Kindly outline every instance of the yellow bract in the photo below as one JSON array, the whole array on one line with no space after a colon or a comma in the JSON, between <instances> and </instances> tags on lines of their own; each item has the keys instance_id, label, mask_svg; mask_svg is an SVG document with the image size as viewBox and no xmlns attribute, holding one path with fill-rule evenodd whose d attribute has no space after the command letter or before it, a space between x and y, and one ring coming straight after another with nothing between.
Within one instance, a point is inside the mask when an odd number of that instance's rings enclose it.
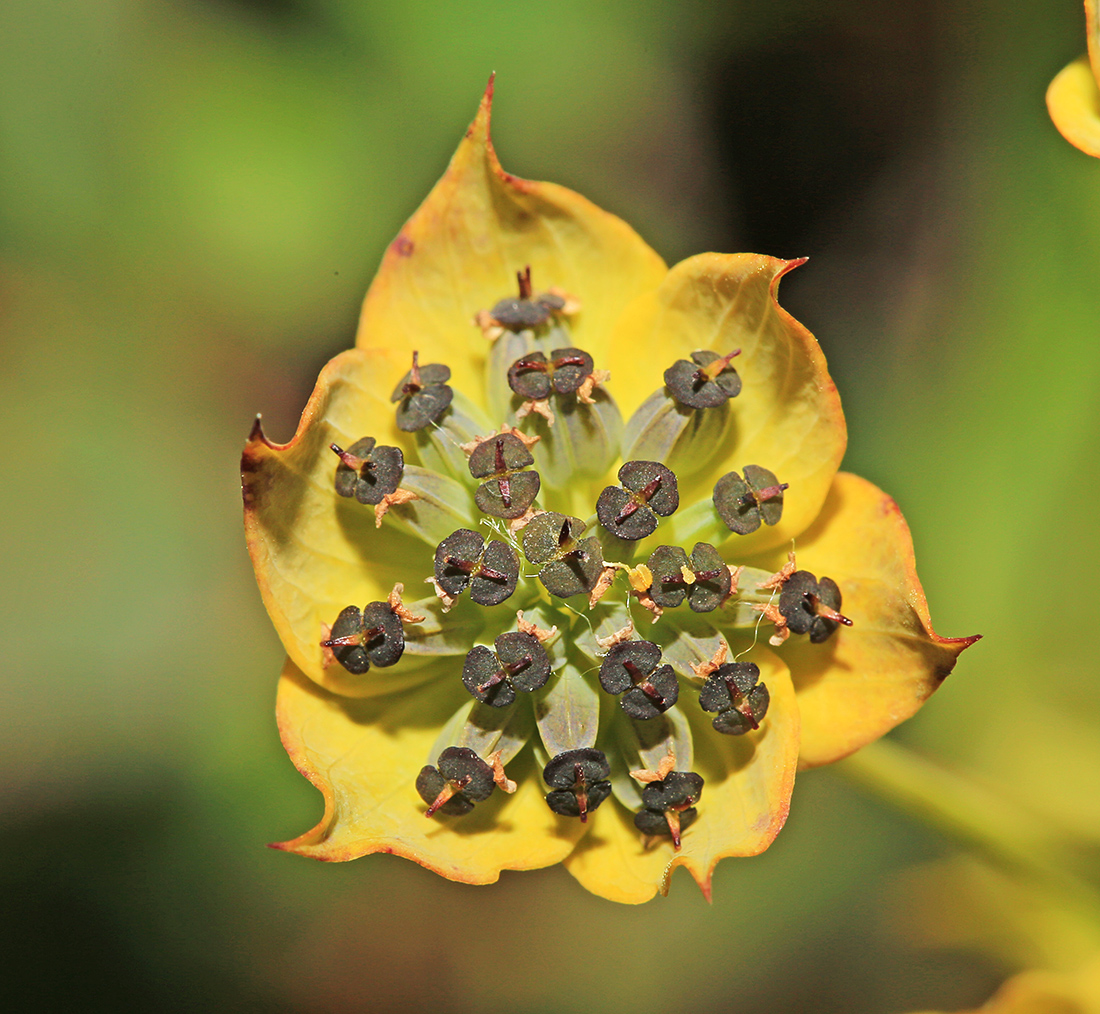
<instances>
[{"instance_id":1,"label":"yellow bract","mask_svg":"<svg viewBox=\"0 0 1100 1014\"><path fill-rule=\"evenodd\" d=\"M837 473L847 437L839 400L816 340L775 301L779 278L798 263L753 255L701 254L670 269L625 223L560 186L519 180L501 170L489 138L491 86L444 176L388 249L364 304L356 346L324 367L293 440L277 447L255 429L241 460L247 537L264 601L289 656L279 685L279 729L293 761L325 797L325 814L313 830L279 847L330 861L381 851L404 855L454 880L487 884L505 869L529 869L562 861L586 889L621 902L642 902L664 888L674 867L685 865L709 896L713 868L720 858L765 850L786 820L796 767L826 763L859 748L910 715L941 681L968 640L948 641L933 633L915 570L907 527L891 500L864 480ZM730 406L733 425L710 465L683 481L682 501L705 500L719 475L754 463L790 483L780 524L727 540L721 550L729 561L778 571L794 539L800 567L837 580L854 623L820 646L793 637L774 653L757 643L750 652L772 697L762 728L741 737L721 736L694 702L685 701L695 743L694 769L706 779L697 819L677 853L667 841L643 843L629 812L612 797L584 823L553 814L544 803L539 761L527 747L508 764L519 789L510 796L498 791L461 820L427 820L414 784L443 726L465 699L459 653L440 660L406 656L397 667L354 677L326 661L319 641L342 608L385 599L396 582L404 583L406 602L428 595L433 547L391 526L376 528L373 510L335 494L333 442L345 448L366 434L400 448L415 462L417 439L397 429L390 393L418 350L421 363L448 364L456 392L485 405L484 364L490 345L472 318L515 292L514 274L529 264L536 293L553 286L580 299L581 311L570 320L572 340L612 375L608 387L626 416L662 385L663 369L698 349L743 352L734 363L745 384ZM588 480L573 491L579 503L598 494L601 482Z\"/></svg>"}]
</instances>

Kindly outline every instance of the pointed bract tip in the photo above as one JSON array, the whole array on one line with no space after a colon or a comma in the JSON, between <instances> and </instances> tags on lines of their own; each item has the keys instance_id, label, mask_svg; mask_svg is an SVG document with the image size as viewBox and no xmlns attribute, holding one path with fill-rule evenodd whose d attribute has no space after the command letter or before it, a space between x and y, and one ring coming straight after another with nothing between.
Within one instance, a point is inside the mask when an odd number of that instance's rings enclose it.
<instances>
[{"instance_id":1,"label":"pointed bract tip","mask_svg":"<svg viewBox=\"0 0 1100 1014\"><path fill-rule=\"evenodd\" d=\"M810 257L800 257L783 262L782 266L772 280L773 294L778 285L779 281L787 274L806 263Z\"/></svg>"},{"instance_id":2,"label":"pointed bract tip","mask_svg":"<svg viewBox=\"0 0 1100 1014\"><path fill-rule=\"evenodd\" d=\"M262 418L260 413L257 413L254 420L248 436L248 442L254 442L257 440L265 440L262 428Z\"/></svg>"},{"instance_id":3,"label":"pointed bract tip","mask_svg":"<svg viewBox=\"0 0 1100 1014\"><path fill-rule=\"evenodd\" d=\"M486 144L489 144L490 123L495 83L495 70L489 78L476 115L466 132L466 137L471 139L480 134L485 138Z\"/></svg>"}]
</instances>

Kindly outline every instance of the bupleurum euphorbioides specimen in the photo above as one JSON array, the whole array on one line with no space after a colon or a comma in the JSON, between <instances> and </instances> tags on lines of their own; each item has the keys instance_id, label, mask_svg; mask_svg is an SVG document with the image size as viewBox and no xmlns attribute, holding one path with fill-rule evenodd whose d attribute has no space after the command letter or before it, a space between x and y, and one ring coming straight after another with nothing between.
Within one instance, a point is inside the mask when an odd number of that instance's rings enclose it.
<instances>
[{"instance_id":1,"label":"bupleurum euphorbioides specimen","mask_svg":"<svg viewBox=\"0 0 1100 1014\"><path fill-rule=\"evenodd\" d=\"M293 440L276 446L255 425L242 460L247 534L265 603L288 652L277 703L281 736L296 765L324 793L325 813L315 829L278 847L331 861L391 851L470 884L495 881L501 871L562 863L589 890L618 901L641 902L663 887L675 865L686 866L707 893L719 858L763 851L785 821L796 768L825 764L865 745L914 712L942 680L968 641L935 635L914 568L909 533L894 502L866 481L837 471L847 440L841 406L816 340L775 302L778 280L798 262L753 255L700 255L669 269L627 225L562 187L517 179L501 170L488 138L490 91L443 178L389 248L365 302L357 345L325 366Z\"/></svg>"}]
</instances>

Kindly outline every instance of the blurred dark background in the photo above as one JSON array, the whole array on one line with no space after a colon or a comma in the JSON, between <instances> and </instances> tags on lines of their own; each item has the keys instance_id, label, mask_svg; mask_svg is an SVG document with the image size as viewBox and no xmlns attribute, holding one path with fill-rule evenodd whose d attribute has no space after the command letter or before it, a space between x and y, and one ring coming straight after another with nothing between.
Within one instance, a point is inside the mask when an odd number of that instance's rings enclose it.
<instances>
[{"instance_id":1,"label":"blurred dark background","mask_svg":"<svg viewBox=\"0 0 1100 1014\"><path fill-rule=\"evenodd\" d=\"M942 634L987 636L899 738L936 758L998 781L1086 835L1100 836L1100 671L1090 596L1078 591L1098 561L1100 165L1066 145L1046 119L1042 92L1055 72L1085 49L1080 5L1070 0L983 0L537 3L328 0L5 0L0 7L0 409L3 437L0 627L3 631L0 827L0 990L13 1010L317 1012L639 1010L876 1014L977 1005L1013 967L1005 956L918 945L896 887L916 864L950 854L950 845L825 770L800 777L788 826L768 854L719 866L712 906L678 873L669 898L628 910L586 895L562 869L507 875L493 888L462 887L387 855L329 867L263 848L314 823L321 801L279 747L271 710L281 653L256 593L241 534L237 456L257 410L274 438L288 438L321 364L352 341L359 304L385 246L441 173L495 69L494 140L508 170L569 185L630 221L669 262L708 248L811 258L783 283L782 302L820 338L845 401L852 436L847 464L895 494L911 523L933 615Z\"/></svg>"}]
</instances>

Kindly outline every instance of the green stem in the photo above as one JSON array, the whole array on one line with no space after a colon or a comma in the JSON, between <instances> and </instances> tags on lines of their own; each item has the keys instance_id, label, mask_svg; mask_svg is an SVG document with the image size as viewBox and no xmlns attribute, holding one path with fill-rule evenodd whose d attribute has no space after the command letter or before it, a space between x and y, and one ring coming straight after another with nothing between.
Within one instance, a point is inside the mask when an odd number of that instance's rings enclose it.
<instances>
[{"instance_id":1,"label":"green stem","mask_svg":"<svg viewBox=\"0 0 1100 1014\"><path fill-rule=\"evenodd\" d=\"M879 740L838 763L835 769L856 783L1004 868L1057 886L1083 905L1100 911L1100 893L1095 885L1072 871L1078 860L1072 848L1066 848L1066 837L1051 829L1049 819L961 774L952 771L922 757L892 740Z\"/></svg>"}]
</instances>

